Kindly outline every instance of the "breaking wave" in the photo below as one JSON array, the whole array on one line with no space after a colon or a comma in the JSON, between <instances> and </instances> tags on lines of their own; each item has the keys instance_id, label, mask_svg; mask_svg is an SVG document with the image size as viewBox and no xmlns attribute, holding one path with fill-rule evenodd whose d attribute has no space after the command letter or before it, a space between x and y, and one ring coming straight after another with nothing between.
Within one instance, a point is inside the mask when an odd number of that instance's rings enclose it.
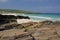
<instances>
[{"instance_id":1,"label":"breaking wave","mask_svg":"<svg viewBox=\"0 0 60 40\"><path fill-rule=\"evenodd\" d=\"M60 21L60 19L55 19L57 18L49 17L39 16L35 16L31 15L33 16L29 15L22 14L22 16L29 16L32 20L33 18L37 20L43 19L41 20L47 20L56 21Z\"/></svg>"}]
</instances>

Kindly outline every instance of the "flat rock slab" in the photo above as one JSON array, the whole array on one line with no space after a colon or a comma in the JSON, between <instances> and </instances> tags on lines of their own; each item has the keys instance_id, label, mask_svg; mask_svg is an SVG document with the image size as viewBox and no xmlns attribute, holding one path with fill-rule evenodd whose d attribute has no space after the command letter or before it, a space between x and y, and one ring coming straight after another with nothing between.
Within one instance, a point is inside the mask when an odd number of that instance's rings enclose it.
<instances>
[{"instance_id":1,"label":"flat rock slab","mask_svg":"<svg viewBox=\"0 0 60 40\"><path fill-rule=\"evenodd\" d=\"M10 30L0 31L0 40L14 40L20 38L22 39L23 37L27 38L26 37L28 38L29 34L28 33L23 31L24 30L16 29L12 29Z\"/></svg>"}]
</instances>

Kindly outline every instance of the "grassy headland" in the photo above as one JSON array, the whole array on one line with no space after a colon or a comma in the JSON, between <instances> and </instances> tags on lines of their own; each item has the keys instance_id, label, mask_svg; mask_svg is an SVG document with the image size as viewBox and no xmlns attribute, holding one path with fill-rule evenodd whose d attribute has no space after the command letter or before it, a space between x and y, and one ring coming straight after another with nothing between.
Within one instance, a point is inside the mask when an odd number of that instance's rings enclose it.
<instances>
[{"instance_id":1,"label":"grassy headland","mask_svg":"<svg viewBox=\"0 0 60 40\"><path fill-rule=\"evenodd\" d=\"M36 13L38 12L34 12L26 11L21 10L9 9L0 9L0 13Z\"/></svg>"}]
</instances>

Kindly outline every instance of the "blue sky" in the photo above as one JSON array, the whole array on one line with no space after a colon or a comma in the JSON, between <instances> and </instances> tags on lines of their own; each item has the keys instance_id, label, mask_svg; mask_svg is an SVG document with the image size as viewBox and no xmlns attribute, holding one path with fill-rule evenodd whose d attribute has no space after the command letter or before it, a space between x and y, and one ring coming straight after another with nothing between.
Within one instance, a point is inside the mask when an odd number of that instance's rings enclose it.
<instances>
[{"instance_id":1,"label":"blue sky","mask_svg":"<svg viewBox=\"0 0 60 40\"><path fill-rule=\"evenodd\" d=\"M0 9L16 9L29 11L39 12L44 13L60 13L60 0L0 0Z\"/></svg>"}]
</instances>

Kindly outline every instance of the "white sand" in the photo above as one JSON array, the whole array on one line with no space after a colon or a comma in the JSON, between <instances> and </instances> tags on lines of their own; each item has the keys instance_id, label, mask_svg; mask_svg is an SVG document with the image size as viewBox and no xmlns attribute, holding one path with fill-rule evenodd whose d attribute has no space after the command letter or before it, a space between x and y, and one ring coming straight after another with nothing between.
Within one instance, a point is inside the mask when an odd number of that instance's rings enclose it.
<instances>
[{"instance_id":1,"label":"white sand","mask_svg":"<svg viewBox=\"0 0 60 40\"><path fill-rule=\"evenodd\" d=\"M17 19L17 23L19 24L24 23L35 22L40 22L36 20L26 19Z\"/></svg>"}]
</instances>

